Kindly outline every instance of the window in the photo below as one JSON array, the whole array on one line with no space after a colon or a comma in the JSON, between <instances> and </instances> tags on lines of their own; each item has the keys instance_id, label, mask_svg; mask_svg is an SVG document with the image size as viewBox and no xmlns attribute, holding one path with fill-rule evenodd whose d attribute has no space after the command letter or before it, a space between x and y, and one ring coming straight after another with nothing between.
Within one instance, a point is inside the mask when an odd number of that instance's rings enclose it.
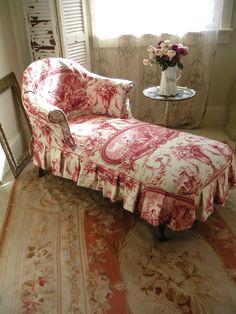
<instances>
[{"instance_id":1,"label":"window","mask_svg":"<svg viewBox=\"0 0 236 314\"><path fill-rule=\"evenodd\" d=\"M136 36L140 36L144 34L151 34L159 35L162 33L169 33L181 36L186 32L195 32L204 31L212 28L216 22L214 10L217 0L177 0L179 1L170 0L166 2L158 0L147 0L143 1L131 0L93 0L94 6L94 24L97 36L102 39L114 38L123 35L127 35L131 34ZM229 30L230 26L233 6L233 0L224 1L224 8L221 24L221 28Z\"/></svg>"}]
</instances>

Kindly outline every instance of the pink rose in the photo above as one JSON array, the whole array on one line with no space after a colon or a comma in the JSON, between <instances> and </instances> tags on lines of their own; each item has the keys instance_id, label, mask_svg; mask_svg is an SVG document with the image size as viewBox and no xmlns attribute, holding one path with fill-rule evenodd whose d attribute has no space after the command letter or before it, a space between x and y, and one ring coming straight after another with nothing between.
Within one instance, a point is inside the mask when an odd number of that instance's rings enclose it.
<instances>
[{"instance_id":1,"label":"pink rose","mask_svg":"<svg viewBox=\"0 0 236 314\"><path fill-rule=\"evenodd\" d=\"M149 60L147 59L143 59L143 63L145 66L149 65Z\"/></svg>"},{"instance_id":2,"label":"pink rose","mask_svg":"<svg viewBox=\"0 0 236 314\"><path fill-rule=\"evenodd\" d=\"M147 50L149 53L154 53L155 51L155 49L153 45L150 45Z\"/></svg>"},{"instance_id":3,"label":"pink rose","mask_svg":"<svg viewBox=\"0 0 236 314\"><path fill-rule=\"evenodd\" d=\"M178 44L172 44L171 49L175 51L177 51L178 48Z\"/></svg>"},{"instance_id":4,"label":"pink rose","mask_svg":"<svg viewBox=\"0 0 236 314\"><path fill-rule=\"evenodd\" d=\"M156 48L155 51L155 55L160 56L162 55L162 50L158 48Z\"/></svg>"},{"instance_id":5,"label":"pink rose","mask_svg":"<svg viewBox=\"0 0 236 314\"><path fill-rule=\"evenodd\" d=\"M171 61L172 59L176 54L176 51L172 50L169 50L167 53L168 56Z\"/></svg>"}]
</instances>

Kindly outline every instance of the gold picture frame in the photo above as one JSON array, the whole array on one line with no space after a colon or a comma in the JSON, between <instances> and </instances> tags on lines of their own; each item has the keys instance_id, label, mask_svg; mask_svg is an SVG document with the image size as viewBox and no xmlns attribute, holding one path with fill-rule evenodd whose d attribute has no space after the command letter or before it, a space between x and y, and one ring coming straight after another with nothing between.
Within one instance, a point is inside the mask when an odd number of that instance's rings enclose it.
<instances>
[{"instance_id":1,"label":"gold picture frame","mask_svg":"<svg viewBox=\"0 0 236 314\"><path fill-rule=\"evenodd\" d=\"M7 159L10 167L15 178L16 177L17 177L24 168L30 159L31 157L28 149L25 150L22 156L18 159L17 159L12 151L1 123L0 124L0 142ZM30 131L30 126L28 118L24 110L23 105L21 99L21 92L15 74L12 72L1 79L0 80L0 94L9 89L11 89L14 103L14 105L19 106L28 125Z\"/></svg>"}]
</instances>

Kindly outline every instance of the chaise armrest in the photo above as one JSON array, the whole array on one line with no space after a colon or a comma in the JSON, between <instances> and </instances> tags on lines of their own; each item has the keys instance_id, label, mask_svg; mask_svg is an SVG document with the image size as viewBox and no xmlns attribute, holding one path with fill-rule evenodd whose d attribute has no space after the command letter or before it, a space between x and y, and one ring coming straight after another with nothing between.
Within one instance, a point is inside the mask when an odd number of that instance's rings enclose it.
<instances>
[{"instance_id":1,"label":"chaise armrest","mask_svg":"<svg viewBox=\"0 0 236 314\"><path fill-rule=\"evenodd\" d=\"M135 85L133 81L122 79L112 78L103 76L90 72L89 76L94 79L98 82L100 82L106 84L108 82L115 85L119 88L119 87L124 88L128 93L134 86Z\"/></svg>"},{"instance_id":2,"label":"chaise armrest","mask_svg":"<svg viewBox=\"0 0 236 314\"><path fill-rule=\"evenodd\" d=\"M22 95L22 99L29 113L42 119L46 120L47 122L60 123L66 122L66 117L63 111L59 108L54 105L50 104L45 101L43 101L33 92L27 92Z\"/></svg>"},{"instance_id":3,"label":"chaise armrest","mask_svg":"<svg viewBox=\"0 0 236 314\"><path fill-rule=\"evenodd\" d=\"M66 143L71 147L75 147L77 145L76 144L71 134L67 119L65 113L61 109L54 105L50 104L45 101L43 101L33 92L24 92L26 93L22 94L22 99L28 112L33 118L44 121L45 124L57 124L60 129L61 129L63 138ZM55 129L55 126L52 125L51 129Z\"/></svg>"},{"instance_id":4,"label":"chaise armrest","mask_svg":"<svg viewBox=\"0 0 236 314\"><path fill-rule=\"evenodd\" d=\"M100 114L110 116L112 117L127 118L129 117L129 111L127 107L127 104L129 100L129 94L134 86L134 82L128 80L108 78L90 72L89 74L87 86L87 97L90 111L96 114Z\"/></svg>"}]
</instances>

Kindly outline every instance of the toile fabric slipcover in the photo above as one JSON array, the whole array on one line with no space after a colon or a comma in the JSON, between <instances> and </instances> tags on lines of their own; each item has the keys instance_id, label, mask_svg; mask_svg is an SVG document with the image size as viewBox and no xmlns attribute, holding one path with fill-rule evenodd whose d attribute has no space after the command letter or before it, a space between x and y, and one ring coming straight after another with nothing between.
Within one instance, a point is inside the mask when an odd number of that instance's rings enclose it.
<instances>
[{"instance_id":1,"label":"toile fabric slipcover","mask_svg":"<svg viewBox=\"0 0 236 314\"><path fill-rule=\"evenodd\" d=\"M214 209L214 203L224 204L227 197L229 188L236 186L236 173L234 156L228 145L217 141L140 121L132 118L129 108L129 93L134 85L131 81L103 77L87 71L77 63L71 60L60 58L46 58L33 63L24 71L22 90L22 100L32 127L32 139L30 144L34 164L43 169L50 169L54 175L72 180L80 186L102 191L103 195L113 201L122 201L124 209L133 212L138 211L143 219L153 225L167 224L172 230L181 230L190 228L195 220L205 221Z\"/></svg>"}]
</instances>

